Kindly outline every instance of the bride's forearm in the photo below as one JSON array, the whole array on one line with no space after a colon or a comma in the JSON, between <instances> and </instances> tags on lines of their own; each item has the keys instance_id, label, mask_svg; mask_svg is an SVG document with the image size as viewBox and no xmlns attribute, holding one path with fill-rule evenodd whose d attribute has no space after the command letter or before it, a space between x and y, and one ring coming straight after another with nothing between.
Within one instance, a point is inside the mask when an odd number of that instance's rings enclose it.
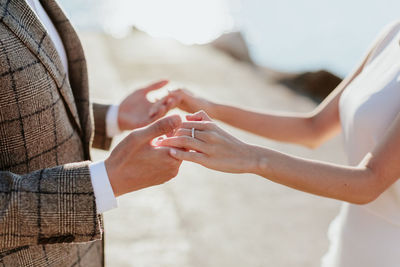
<instances>
[{"instance_id":1,"label":"bride's forearm","mask_svg":"<svg viewBox=\"0 0 400 267\"><path fill-rule=\"evenodd\" d=\"M357 204L365 204L370 202L377 198L384 189L380 188L383 186L379 181L373 171L366 167L365 168L368 157L357 167L350 167L304 159L292 156L275 151L258 147L252 147L254 156L251 160L256 164L248 164L254 168L248 172L257 174L277 183L299 190L313 194Z\"/></svg>"},{"instance_id":2,"label":"bride's forearm","mask_svg":"<svg viewBox=\"0 0 400 267\"><path fill-rule=\"evenodd\" d=\"M227 105L211 103L206 111L211 117L229 124L233 126L276 141L287 142L293 143L310 147L315 147L317 139L318 132L313 125L311 117L306 114L299 114L267 113L261 113Z\"/></svg>"},{"instance_id":3,"label":"bride's forearm","mask_svg":"<svg viewBox=\"0 0 400 267\"><path fill-rule=\"evenodd\" d=\"M351 167L305 159L289 155L272 150L244 143L223 130L207 118L207 114L201 112L196 115L197 119L182 123L181 128L176 132L176 136L161 141L160 145L171 147L170 155L179 160L186 160L198 163L208 168L220 171L234 173L253 173L264 177L270 180L292 188L317 195L341 200L358 204L364 204L372 201L399 179L400 175L400 115L397 116L382 140L364 159L358 166Z\"/></svg>"}]
</instances>

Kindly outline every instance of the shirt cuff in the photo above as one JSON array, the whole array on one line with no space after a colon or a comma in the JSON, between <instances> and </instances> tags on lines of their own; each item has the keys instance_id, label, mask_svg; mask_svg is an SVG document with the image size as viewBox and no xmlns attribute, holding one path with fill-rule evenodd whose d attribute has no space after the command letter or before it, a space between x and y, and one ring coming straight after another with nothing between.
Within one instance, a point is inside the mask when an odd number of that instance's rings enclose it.
<instances>
[{"instance_id":1,"label":"shirt cuff","mask_svg":"<svg viewBox=\"0 0 400 267\"><path fill-rule=\"evenodd\" d=\"M89 166L92 184L94 192L97 209L97 213L99 214L103 213L107 211L118 207L118 203L116 198L114 195L105 166L104 161L98 161L100 162L91 163Z\"/></svg>"},{"instance_id":2,"label":"shirt cuff","mask_svg":"<svg viewBox=\"0 0 400 267\"><path fill-rule=\"evenodd\" d=\"M111 138L117 135L122 133L122 132L119 128L118 121L118 117L119 105L111 105L108 110L106 116L106 131L107 137Z\"/></svg>"}]
</instances>

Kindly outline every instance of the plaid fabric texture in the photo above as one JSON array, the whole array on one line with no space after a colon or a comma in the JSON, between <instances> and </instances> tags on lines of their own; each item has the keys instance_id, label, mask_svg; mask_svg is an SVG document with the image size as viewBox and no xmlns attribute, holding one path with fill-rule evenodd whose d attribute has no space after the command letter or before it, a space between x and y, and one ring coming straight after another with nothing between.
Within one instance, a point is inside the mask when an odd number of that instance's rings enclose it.
<instances>
[{"instance_id":1,"label":"plaid fabric texture","mask_svg":"<svg viewBox=\"0 0 400 267\"><path fill-rule=\"evenodd\" d=\"M105 136L105 116L108 106L94 105L94 120L89 98L87 72L84 54L79 39L67 18L54 0L42 0L41 2L58 30L67 52L69 71L68 78L50 37L24 0L0 0L0 266L103 266L102 218L97 215L94 195L88 166L90 158L89 150L92 143L100 148L107 149L111 140Z\"/></svg>"}]
</instances>

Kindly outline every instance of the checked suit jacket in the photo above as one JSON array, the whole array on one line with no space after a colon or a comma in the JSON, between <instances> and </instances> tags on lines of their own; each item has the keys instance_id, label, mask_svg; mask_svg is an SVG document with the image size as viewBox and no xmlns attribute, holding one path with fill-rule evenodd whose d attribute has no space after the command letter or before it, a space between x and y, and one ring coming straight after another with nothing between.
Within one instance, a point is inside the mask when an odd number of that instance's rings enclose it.
<instances>
[{"instance_id":1,"label":"checked suit jacket","mask_svg":"<svg viewBox=\"0 0 400 267\"><path fill-rule=\"evenodd\" d=\"M77 35L55 0L40 0L43 6L59 32L67 53L69 69L67 76L53 43L42 25L24 0L0 0L0 266L103 266L102 217L97 215L95 199L89 171L90 150L92 146L108 150L111 140L105 136L105 115L109 106L89 103L87 70L83 51Z\"/></svg>"}]
</instances>

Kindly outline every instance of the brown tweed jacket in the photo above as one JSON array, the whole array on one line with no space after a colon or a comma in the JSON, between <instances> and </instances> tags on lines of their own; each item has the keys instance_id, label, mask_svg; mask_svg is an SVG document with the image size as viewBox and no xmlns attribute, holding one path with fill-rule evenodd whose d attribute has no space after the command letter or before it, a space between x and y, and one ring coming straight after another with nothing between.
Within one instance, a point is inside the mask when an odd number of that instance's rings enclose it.
<instances>
[{"instance_id":1,"label":"brown tweed jacket","mask_svg":"<svg viewBox=\"0 0 400 267\"><path fill-rule=\"evenodd\" d=\"M94 122L93 124L92 106L89 102L87 71L84 54L79 39L65 15L54 0L40 0L59 32L67 53L69 68L67 75L54 46L44 28L24 0L0 0L0 266L103 266L102 219L96 213L96 205L89 172L90 148L92 144L99 148L108 149L111 140L105 137L105 116L108 106L93 104Z\"/></svg>"}]
</instances>

